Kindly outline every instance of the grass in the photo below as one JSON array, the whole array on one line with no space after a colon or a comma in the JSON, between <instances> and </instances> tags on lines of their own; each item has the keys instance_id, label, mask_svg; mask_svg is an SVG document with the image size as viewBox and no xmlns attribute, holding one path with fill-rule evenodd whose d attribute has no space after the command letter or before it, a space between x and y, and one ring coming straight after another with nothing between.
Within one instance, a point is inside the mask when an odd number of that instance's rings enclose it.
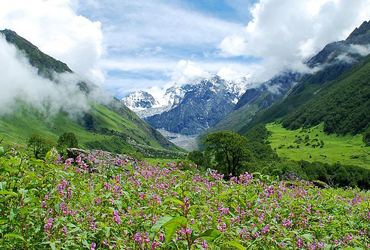
<instances>
[{"instance_id":1,"label":"grass","mask_svg":"<svg viewBox=\"0 0 370 250\"><path fill-rule=\"evenodd\" d=\"M178 162L184 161L184 159L173 159L157 158L147 158L146 156L145 161L150 165L154 165L163 167L167 166L168 163L172 163L171 164L175 162L177 163Z\"/></svg>"},{"instance_id":2,"label":"grass","mask_svg":"<svg viewBox=\"0 0 370 250\"><path fill-rule=\"evenodd\" d=\"M362 135L350 136L352 135L340 136L334 134L328 135L323 132L323 124L307 129L288 130L283 128L281 124L271 123L266 125L267 130L273 132L269 139L272 148L277 152L280 157L286 158L298 161L301 160L312 162L318 161L331 164L339 162L342 164L360 166L370 168L370 149L366 147L362 139Z\"/></svg>"},{"instance_id":3,"label":"grass","mask_svg":"<svg viewBox=\"0 0 370 250\"><path fill-rule=\"evenodd\" d=\"M96 125L96 131L88 131L75 120L70 118L66 113L60 112L53 117L46 118L43 114L31 107L28 107L20 102L17 106L17 110L13 114L0 116L0 139L4 139L4 145L9 148L13 145L13 142L26 142L32 132L38 132L44 137L57 141L58 137L65 132L73 132L76 136L79 143L79 147L86 148L91 148L120 153L124 150L129 151L135 151L135 147L145 148L150 151L157 149L163 150L166 148L162 144L165 139L155 135L149 126L138 118L134 117L130 117L129 113L122 115L118 114L99 104L91 104L90 112ZM170 145L171 149L175 151L180 151L179 148ZM102 128L111 131L108 133L102 132Z\"/></svg>"}]
</instances>

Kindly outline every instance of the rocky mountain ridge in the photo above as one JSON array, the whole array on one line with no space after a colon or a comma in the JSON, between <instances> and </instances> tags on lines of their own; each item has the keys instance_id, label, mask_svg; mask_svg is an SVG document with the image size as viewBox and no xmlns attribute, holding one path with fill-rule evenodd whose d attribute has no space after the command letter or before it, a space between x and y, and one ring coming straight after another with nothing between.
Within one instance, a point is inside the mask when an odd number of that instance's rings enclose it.
<instances>
[{"instance_id":1,"label":"rocky mountain ridge","mask_svg":"<svg viewBox=\"0 0 370 250\"><path fill-rule=\"evenodd\" d=\"M218 76L207 79L206 78L195 84L188 84L180 86L174 86L166 90L163 99L166 103L162 107L164 112L152 115L146 115L145 119L149 124L158 129L162 129L174 133L178 133L186 135L193 135L198 134L215 124L232 110L249 84L248 79L244 79L238 83L234 82L228 82ZM146 114L156 108L155 106L146 110Z\"/></svg>"}]
</instances>

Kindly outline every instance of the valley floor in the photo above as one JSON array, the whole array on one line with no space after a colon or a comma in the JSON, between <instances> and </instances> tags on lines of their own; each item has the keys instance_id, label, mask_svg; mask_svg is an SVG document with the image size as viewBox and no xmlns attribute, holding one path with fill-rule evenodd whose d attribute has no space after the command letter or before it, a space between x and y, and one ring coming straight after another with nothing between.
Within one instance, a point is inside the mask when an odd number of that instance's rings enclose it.
<instances>
[{"instance_id":1,"label":"valley floor","mask_svg":"<svg viewBox=\"0 0 370 250\"><path fill-rule=\"evenodd\" d=\"M164 137L176 145L180 147L189 151L193 151L198 149L197 140L198 135L193 135L189 136L176 133L169 132L163 129L157 129Z\"/></svg>"},{"instance_id":2,"label":"valley floor","mask_svg":"<svg viewBox=\"0 0 370 250\"><path fill-rule=\"evenodd\" d=\"M266 125L267 130L273 132L269 139L272 149L276 150L276 151L280 157L298 161L303 160L311 162L318 161L331 164L338 162L345 165L352 165L370 168L370 148L365 146L364 142L362 140L362 135L351 136L351 135L342 136L334 135L328 135L323 132L323 124L308 129L288 130L283 128L281 124L271 123Z\"/></svg>"}]
</instances>

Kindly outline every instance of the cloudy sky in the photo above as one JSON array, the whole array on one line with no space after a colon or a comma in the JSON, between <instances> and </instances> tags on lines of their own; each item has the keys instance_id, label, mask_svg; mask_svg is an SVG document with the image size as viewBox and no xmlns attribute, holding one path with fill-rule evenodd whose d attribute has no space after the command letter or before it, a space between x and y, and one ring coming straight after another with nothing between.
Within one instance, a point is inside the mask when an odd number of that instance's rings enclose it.
<instances>
[{"instance_id":1,"label":"cloudy sky","mask_svg":"<svg viewBox=\"0 0 370 250\"><path fill-rule=\"evenodd\" d=\"M366 20L370 20L370 0L175 0L2 0L0 11L0 29L12 29L33 43L46 53L66 63L77 73L98 83L118 98L136 90L167 86L173 82L184 83L193 77L217 74L227 79L248 76L254 81L264 81L287 65L293 65L297 68L302 68L301 62L308 59L328 43L346 38L352 30Z\"/></svg>"}]
</instances>

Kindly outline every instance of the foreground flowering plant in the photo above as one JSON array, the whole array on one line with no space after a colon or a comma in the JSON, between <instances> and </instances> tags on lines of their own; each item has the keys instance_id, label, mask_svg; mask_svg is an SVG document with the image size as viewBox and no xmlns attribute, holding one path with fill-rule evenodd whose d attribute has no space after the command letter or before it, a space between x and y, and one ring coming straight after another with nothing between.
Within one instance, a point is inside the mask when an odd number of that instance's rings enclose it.
<instances>
[{"instance_id":1,"label":"foreground flowering plant","mask_svg":"<svg viewBox=\"0 0 370 250\"><path fill-rule=\"evenodd\" d=\"M176 168L182 164L171 163L166 166L152 166L144 162L130 162L125 159L117 159L107 162L100 160L103 152L87 159L69 159L63 162L55 156L50 156L44 161L34 160L16 149L0 158L0 249L7 249L370 249L370 193L356 189L321 189L308 182L298 181L289 183L275 180L268 176L247 173L232 178L227 182L216 172L201 173L192 165L186 171Z\"/></svg>"}]
</instances>

